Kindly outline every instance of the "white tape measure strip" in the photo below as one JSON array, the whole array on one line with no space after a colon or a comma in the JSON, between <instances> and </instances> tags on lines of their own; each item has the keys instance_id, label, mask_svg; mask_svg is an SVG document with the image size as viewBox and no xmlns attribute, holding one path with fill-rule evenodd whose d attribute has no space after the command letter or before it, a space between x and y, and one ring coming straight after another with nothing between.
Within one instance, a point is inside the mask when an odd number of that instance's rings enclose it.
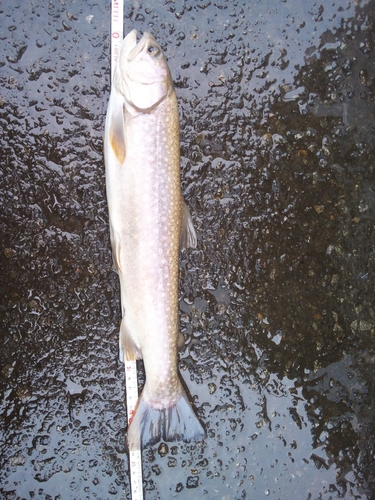
<instances>
[{"instance_id":1,"label":"white tape measure strip","mask_svg":"<svg viewBox=\"0 0 375 500\"><path fill-rule=\"evenodd\" d=\"M112 81L115 65L119 55L119 48L122 41L124 37L124 32L123 27L124 23L123 14L123 4L124 0L111 0L111 65L111 84Z\"/></svg>"},{"instance_id":2,"label":"white tape measure strip","mask_svg":"<svg viewBox=\"0 0 375 500\"><path fill-rule=\"evenodd\" d=\"M124 36L123 23L124 25L123 12L123 4L124 0L111 0L111 82L112 84L115 65L119 56L119 48ZM128 425L133 415L138 398L137 370L136 361L127 361L125 357L126 400L127 402L127 411ZM142 462L141 459L141 449L136 450L129 450L129 460L131 491L131 496L132 500L143 500Z\"/></svg>"},{"instance_id":3,"label":"white tape measure strip","mask_svg":"<svg viewBox=\"0 0 375 500\"><path fill-rule=\"evenodd\" d=\"M126 395L128 424L133 417L134 411L138 398L138 391L137 370L136 361L129 361L125 360ZM130 472L131 480L131 496L132 500L143 500L142 464L141 457L141 449L132 450L134 449L129 449Z\"/></svg>"}]
</instances>

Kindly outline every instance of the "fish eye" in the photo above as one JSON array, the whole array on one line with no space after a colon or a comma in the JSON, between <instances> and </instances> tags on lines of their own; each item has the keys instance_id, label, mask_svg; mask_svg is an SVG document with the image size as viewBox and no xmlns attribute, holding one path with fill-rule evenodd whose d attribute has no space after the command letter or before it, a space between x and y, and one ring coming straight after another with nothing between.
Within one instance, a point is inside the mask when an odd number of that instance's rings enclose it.
<instances>
[{"instance_id":1,"label":"fish eye","mask_svg":"<svg viewBox=\"0 0 375 500\"><path fill-rule=\"evenodd\" d=\"M156 55L158 51L157 47L156 47L152 45L147 48L149 49L147 49L150 54L155 55Z\"/></svg>"}]
</instances>

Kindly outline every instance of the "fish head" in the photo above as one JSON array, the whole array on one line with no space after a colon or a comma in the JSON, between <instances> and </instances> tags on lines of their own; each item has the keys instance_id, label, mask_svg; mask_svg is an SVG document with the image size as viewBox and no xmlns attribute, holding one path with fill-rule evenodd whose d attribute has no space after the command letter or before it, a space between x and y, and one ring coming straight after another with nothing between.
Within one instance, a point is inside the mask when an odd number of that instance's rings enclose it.
<instances>
[{"instance_id":1,"label":"fish head","mask_svg":"<svg viewBox=\"0 0 375 500\"><path fill-rule=\"evenodd\" d=\"M167 62L161 47L150 33L146 32L137 44L137 31L133 30L125 37L121 46L117 69L118 73L115 77L115 84L117 88L123 95L128 106L144 111L149 110L159 104L173 89L173 84Z\"/></svg>"}]
</instances>

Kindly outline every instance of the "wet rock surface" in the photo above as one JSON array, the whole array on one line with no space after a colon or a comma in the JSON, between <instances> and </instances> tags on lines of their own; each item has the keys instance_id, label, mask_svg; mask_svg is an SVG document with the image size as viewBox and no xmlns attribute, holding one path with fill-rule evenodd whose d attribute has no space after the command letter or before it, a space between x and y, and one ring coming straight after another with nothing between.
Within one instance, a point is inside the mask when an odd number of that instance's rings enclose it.
<instances>
[{"instance_id":1,"label":"wet rock surface","mask_svg":"<svg viewBox=\"0 0 375 500\"><path fill-rule=\"evenodd\" d=\"M144 499L174 498L243 499L247 498L372 499L375 489L374 353L375 349L374 273L375 161L374 98L375 87L374 2L226 2L222 1L125 2L125 30L152 31L165 51L176 86L181 116L182 186L192 212L198 236L198 248L181 255L180 321L187 343L180 356L180 369L209 437L202 443L162 443L143 451ZM127 454L125 447L126 419L124 369L118 360L119 284L111 263L102 153L104 121L110 88L109 37L110 8L104 3L57 1L1 5L0 190L1 263L0 446L0 498L130 498ZM140 386L144 376L140 365Z\"/></svg>"}]
</instances>

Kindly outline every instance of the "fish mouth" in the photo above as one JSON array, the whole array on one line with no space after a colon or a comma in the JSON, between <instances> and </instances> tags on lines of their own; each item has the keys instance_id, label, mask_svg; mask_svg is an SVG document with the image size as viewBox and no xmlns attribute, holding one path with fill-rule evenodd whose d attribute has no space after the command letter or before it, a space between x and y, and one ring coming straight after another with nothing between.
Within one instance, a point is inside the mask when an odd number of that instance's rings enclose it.
<instances>
[{"instance_id":1,"label":"fish mouth","mask_svg":"<svg viewBox=\"0 0 375 500\"><path fill-rule=\"evenodd\" d=\"M162 49L153 36L149 32L145 32L137 44L137 31L133 30L124 38L119 59L119 69L121 77L119 85L123 86L123 93L128 102L138 109L147 109L160 103L166 96L170 88L173 89L169 71Z\"/></svg>"},{"instance_id":2,"label":"fish mouth","mask_svg":"<svg viewBox=\"0 0 375 500\"><path fill-rule=\"evenodd\" d=\"M127 54L127 61L130 62L134 60L143 50L150 50L151 47L155 47L160 52L160 47L151 33L145 31L139 42L137 44L137 30L134 29L125 37L124 42L124 47Z\"/></svg>"},{"instance_id":3,"label":"fish mouth","mask_svg":"<svg viewBox=\"0 0 375 500\"><path fill-rule=\"evenodd\" d=\"M123 45L122 50L123 50L128 54L136 47L137 43L137 30L134 29L126 36L123 42Z\"/></svg>"}]
</instances>

